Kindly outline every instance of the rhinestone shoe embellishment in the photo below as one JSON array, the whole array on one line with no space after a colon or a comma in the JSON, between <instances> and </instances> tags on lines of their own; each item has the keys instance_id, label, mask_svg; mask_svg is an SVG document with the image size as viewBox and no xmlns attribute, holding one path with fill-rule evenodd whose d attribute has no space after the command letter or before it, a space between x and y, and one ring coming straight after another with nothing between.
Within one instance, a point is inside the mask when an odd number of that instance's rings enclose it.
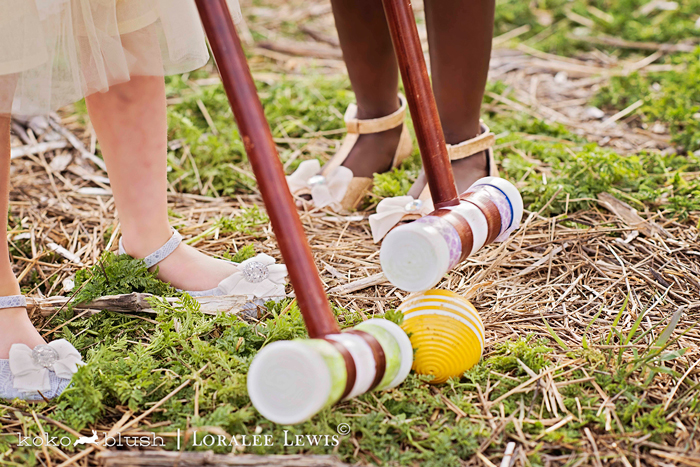
<instances>
[{"instance_id":1,"label":"rhinestone shoe embellishment","mask_svg":"<svg viewBox=\"0 0 700 467\"><path fill-rule=\"evenodd\" d=\"M312 177L307 182L309 186L314 187L312 186L322 185L326 184L326 177L322 175L316 175Z\"/></svg>"},{"instance_id":2,"label":"rhinestone shoe embellishment","mask_svg":"<svg viewBox=\"0 0 700 467\"><path fill-rule=\"evenodd\" d=\"M419 211L422 207L423 205L423 201L419 199L410 202L405 206L405 210L409 212L415 212Z\"/></svg>"},{"instance_id":3,"label":"rhinestone shoe embellishment","mask_svg":"<svg viewBox=\"0 0 700 467\"><path fill-rule=\"evenodd\" d=\"M267 266L259 262L255 261L251 261L244 265L242 269L242 273L246 281L253 283L259 283L263 281L269 277L269 272Z\"/></svg>"},{"instance_id":4,"label":"rhinestone shoe embellishment","mask_svg":"<svg viewBox=\"0 0 700 467\"><path fill-rule=\"evenodd\" d=\"M52 368L54 364L58 361L59 355L57 351L53 348L46 344L42 344L36 346L32 351L32 358L36 364L45 368Z\"/></svg>"}]
</instances>

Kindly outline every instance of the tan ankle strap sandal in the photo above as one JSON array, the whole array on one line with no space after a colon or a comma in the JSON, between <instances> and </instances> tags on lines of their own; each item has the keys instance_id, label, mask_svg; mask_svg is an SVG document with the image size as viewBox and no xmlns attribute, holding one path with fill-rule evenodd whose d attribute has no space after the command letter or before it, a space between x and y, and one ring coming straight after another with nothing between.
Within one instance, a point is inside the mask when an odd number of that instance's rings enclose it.
<instances>
[{"instance_id":1,"label":"tan ankle strap sandal","mask_svg":"<svg viewBox=\"0 0 700 467\"><path fill-rule=\"evenodd\" d=\"M376 213L369 217L370 225L374 242L378 242L392 229L399 223L418 219L434 211L432 199L429 187L426 183L417 200L411 196L403 196L383 199L377 206ZM493 148L495 141L495 136L485 124L481 121L481 133L475 137L455 145L447 145L449 156L451 161L461 160L486 151L487 159L487 176L498 177L498 172L494 157Z\"/></svg>"},{"instance_id":2,"label":"tan ankle strap sandal","mask_svg":"<svg viewBox=\"0 0 700 467\"><path fill-rule=\"evenodd\" d=\"M495 135L483 121L480 122L481 133L475 137L455 145L447 144L448 153L451 161L461 160L487 150L487 176L498 177L498 171L494 160L493 147L495 143Z\"/></svg>"},{"instance_id":3,"label":"tan ankle strap sandal","mask_svg":"<svg viewBox=\"0 0 700 467\"><path fill-rule=\"evenodd\" d=\"M391 168L397 167L411 154L412 142L408 129L404 122L406 111L406 101L403 95L399 95L400 107L397 111L387 116L373 119L357 119L357 105L350 103L344 117L347 134L338 152L321 169L318 160L310 160L302 162L294 173L287 177L290 190L295 197L311 196L311 201L316 208L329 207L335 211L356 209L373 185L373 178L365 177L355 177L350 169L342 165L349 155L361 135L366 134L378 133L402 126L402 130L397 148L393 158Z\"/></svg>"}]
</instances>

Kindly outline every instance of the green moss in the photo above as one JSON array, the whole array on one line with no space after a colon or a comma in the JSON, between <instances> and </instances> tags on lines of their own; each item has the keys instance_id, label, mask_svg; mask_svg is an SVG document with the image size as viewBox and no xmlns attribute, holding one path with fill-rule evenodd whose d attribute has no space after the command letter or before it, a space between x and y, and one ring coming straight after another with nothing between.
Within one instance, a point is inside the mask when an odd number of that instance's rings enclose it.
<instances>
[{"instance_id":1,"label":"green moss","mask_svg":"<svg viewBox=\"0 0 700 467\"><path fill-rule=\"evenodd\" d=\"M275 425L264 419L251 407L246 388L246 373L254 355L265 345L275 340L305 337L306 333L298 308L292 305L283 316L280 312L288 307L289 301L268 304L269 318L258 325L248 325L234 316L208 316L197 313L197 303L185 295L180 304L172 305L156 300L152 303L159 311L156 324L128 316L107 312L68 323L61 330L61 337L67 338L86 355L87 365L81 368L74 378L72 387L61 396L51 416L77 429L89 427L102 420L116 416L112 407L123 407L137 412L146 410L188 380L193 381L154 413L152 422L170 422L153 430L173 432L178 428L215 426L235 435L252 434L257 428L282 440L286 429L290 434L337 434L336 425L347 422L362 451L371 452L382 462L408 463L417 461L422 465L458 465L473 454L488 433L483 423L465 419L455 422L453 413L448 411L450 422L438 425L427 425L423 422L438 408L444 408L444 404L416 376L411 376L402 386L391 391L365 395L332 409L326 409L309 422L293 427ZM253 448L246 452L262 454L306 452L329 454L335 452L343 458L350 460L356 446L345 437L338 447L312 446L286 447L278 443L275 447ZM453 403L471 412L470 406L458 396L449 395ZM194 414L194 396L199 393L198 415ZM30 419L27 429L36 431L36 427ZM215 447L216 452L227 452L227 448ZM189 444L187 450L199 449ZM348 311L336 310L345 316ZM372 407L383 407L381 412ZM93 332L78 332L87 329Z\"/></svg>"},{"instance_id":2,"label":"green moss","mask_svg":"<svg viewBox=\"0 0 700 467\"><path fill-rule=\"evenodd\" d=\"M223 255L224 258L230 261L238 263L242 262L255 256L256 254L253 245L245 245L236 252L236 253L232 255L226 251Z\"/></svg>"},{"instance_id":3,"label":"green moss","mask_svg":"<svg viewBox=\"0 0 700 467\"><path fill-rule=\"evenodd\" d=\"M104 252L97 264L88 269L79 270L76 274L75 281L76 292L72 304L89 302L101 296L123 294L134 292L148 293L160 296L174 296L178 294L173 287L157 279L157 271L149 272L145 262L139 259L134 259L126 255L116 255L111 252Z\"/></svg>"},{"instance_id":4,"label":"green moss","mask_svg":"<svg viewBox=\"0 0 700 467\"><path fill-rule=\"evenodd\" d=\"M412 173L410 174L406 169L400 168L396 168L389 172L374 175L374 179L373 196L379 199L406 195L411 187L412 183L416 175Z\"/></svg>"},{"instance_id":5,"label":"green moss","mask_svg":"<svg viewBox=\"0 0 700 467\"><path fill-rule=\"evenodd\" d=\"M552 353L553 349L547 346L545 340L535 341L532 336L513 341L509 341L498 344L494 353L485 363L496 371L509 373L512 372L519 375L523 375L527 374L522 368L518 361L521 361L536 373L550 364L549 360L546 356Z\"/></svg>"},{"instance_id":6,"label":"green moss","mask_svg":"<svg viewBox=\"0 0 700 467\"><path fill-rule=\"evenodd\" d=\"M667 420L666 421L665 412L661 406L657 406L648 412L642 413L634 417L633 427L645 433L652 433L652 440L659 442L662 435L674 433L676 429L675 424Z\"/></svg>"},{"instance_id":7,"label":"green moss","mask_svg":"<svg viewBox=\"0 0 700 467\"><path fill-rule=\"evenodd\" d=\"M514 181L520 180L519 188L528 209L536 211L549 204L543 212L550 215L557 215L567 211L571 213L594 206L598 193L609 192L638 208L647 206L653 211L662 206L672 215L684 221L692 212L700 210L700 199L696 196L700 191L700 181L695 177L683 176L700 170L700 155L665 154L643 151L636 154L621 154L588 142L570 133L558 125L552 126L535 119L524 120L518 117L498 115L489 120L494 132L501 135L497 144L501 149L497 153L503 169L501 176Z\"/></svg>"}]
</instances>

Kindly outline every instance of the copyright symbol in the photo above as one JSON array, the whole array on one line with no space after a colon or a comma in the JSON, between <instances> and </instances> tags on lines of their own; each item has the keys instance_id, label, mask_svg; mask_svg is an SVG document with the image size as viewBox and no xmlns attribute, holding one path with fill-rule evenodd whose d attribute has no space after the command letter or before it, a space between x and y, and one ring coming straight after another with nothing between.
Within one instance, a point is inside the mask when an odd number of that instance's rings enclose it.
<instances>
[{"instance_id":1,"label":"copyright symbol","mask_svg":"<svg viewBox=\"0 0 700 467\"><path fill-rule=\"evenodd\" d=\"M337 433L341 435L347 435L350 433L351 429L350 425L346 423L342 423L337 426Z\"/></svg>"}]
</instances>

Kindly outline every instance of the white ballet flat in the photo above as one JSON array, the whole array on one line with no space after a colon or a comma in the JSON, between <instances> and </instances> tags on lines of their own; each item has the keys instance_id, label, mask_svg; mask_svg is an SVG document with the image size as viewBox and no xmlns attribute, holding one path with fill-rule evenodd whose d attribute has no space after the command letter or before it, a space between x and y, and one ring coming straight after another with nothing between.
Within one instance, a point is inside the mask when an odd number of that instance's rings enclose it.
<instances>
[{"instance_id":1,"label":"white ballet flat","mask_svg":"<svg viewBox=\"0 0 700 467\"><path fill-rule=\"evenodd\" d=\"M39 401L52 399L60 395L70 384L72 376L77 372L78 366L83 365L81 355L65 338L45 344L41 344L32 349L24 344L12 344L9 354L9 359L0 359L0 398L7 400L22 399L28 401ZM0 310L9 308L26 307L26 298L20 295L0 297Z\"/></svg>"},{"instance_id":2,"label":"white ballet flat","mask_svg":"<svg viewBox=\"0 0 700 467\"><path fill-rule=\"evenodd\" d=\"M242 295L254 298L272 300L277 300L285 297L285 290L287 271L286 265L280 264L275 264L275 259L265 254L260 254L240 263L233 263L239 270L220 282L216 288L203 291L184 291L193 297L232 295ZM143 259L149 269L156 265L172 254L182 241L182 237L177 231L173 230L173 235L161 248ZM120 238L119 245L119 254L127 254Z\"/></svg>"}]
</instances>

